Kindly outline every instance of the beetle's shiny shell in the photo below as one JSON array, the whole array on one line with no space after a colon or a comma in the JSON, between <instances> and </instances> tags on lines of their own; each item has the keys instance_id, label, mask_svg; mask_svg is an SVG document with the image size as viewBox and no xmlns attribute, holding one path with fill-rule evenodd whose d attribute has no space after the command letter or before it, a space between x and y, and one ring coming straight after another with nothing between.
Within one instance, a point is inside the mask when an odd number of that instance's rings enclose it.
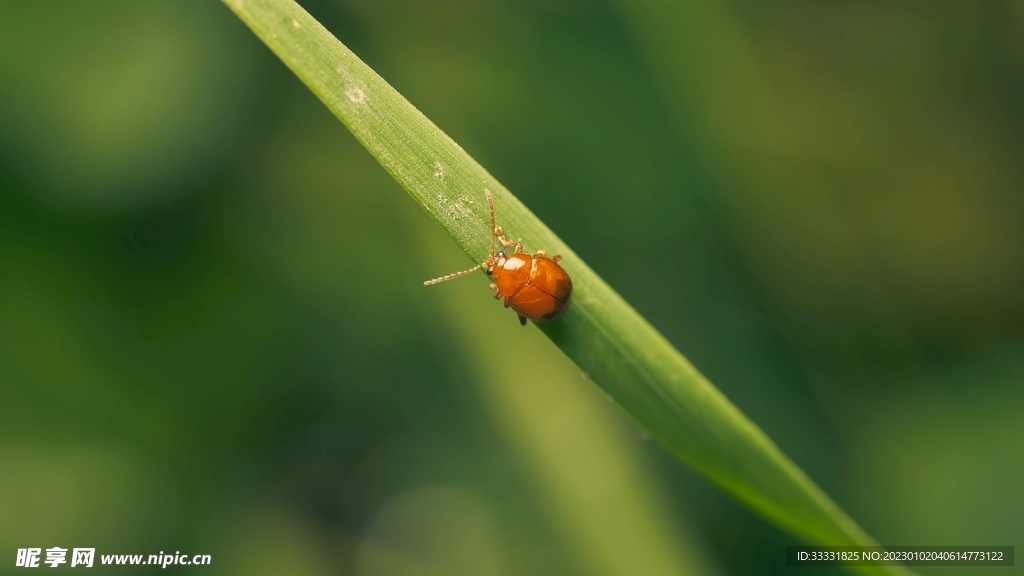
<instances>
[{"instance_id":1,"label":"beetle's shiny shell","mask_svg":"<svg viewBox=\"0 0 1024 576\"><path fill-rule=\"evenodd\" d=\"M533 256L522 253L516 253L505 257L497 262L493 272L495 283L509 307L522 316L537 321L550 321L559 315L566 307L571 296L572 284L568 274L551 258L538 254Z\"/></svg>"}]
</instances>

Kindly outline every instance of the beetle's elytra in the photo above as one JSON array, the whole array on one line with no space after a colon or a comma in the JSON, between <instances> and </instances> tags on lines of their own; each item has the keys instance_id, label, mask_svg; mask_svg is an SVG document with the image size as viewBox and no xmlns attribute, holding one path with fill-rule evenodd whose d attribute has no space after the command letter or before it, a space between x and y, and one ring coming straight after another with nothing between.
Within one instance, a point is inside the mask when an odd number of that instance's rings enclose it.
<instances>
[{"instance_id":1,"label":"beetle's elytra","mask_svg":"<svg viewBox=\"0 0 1024 576\"><path fill-rule=\"evenodd\" d=\"M504 298L504 305L517 313L521 324L525 325L527 319L543 322L552 320L562 313L568 305L572 290L572 282L565 270L558 264L562 256L547 257L543 250L531 255L524 253L520 242L506 240L501 227L496 224L492 198L489 191L485 190L490 210L492 229L492 238L490 254L487 260L470 269L424 282L428 286L463 276L482 268L495 280L489 287L495 291L495 299ZM497 241L505 247L516 246L511 254L506 254L502 251L495 251Z\"/></svg>"}]
</instances>

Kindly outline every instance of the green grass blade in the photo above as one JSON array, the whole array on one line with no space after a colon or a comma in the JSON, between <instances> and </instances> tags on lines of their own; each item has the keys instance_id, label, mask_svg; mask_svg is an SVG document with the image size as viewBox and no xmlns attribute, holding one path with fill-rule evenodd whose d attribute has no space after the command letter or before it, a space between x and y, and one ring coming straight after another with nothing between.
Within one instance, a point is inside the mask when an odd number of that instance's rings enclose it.
<instances>
[{"instance_id":1,"label":"green grass blade","mask_svg":"<svg viewBox=\"0 0 1024 576\"><path fill-rule=\"evenodd\" d=\"M475 263L484 260L489 250L489 223L483 189L491 189L501 222L508 236L522 239L526 247L564 255L563 265L574 281L573 302L560 320L539 327L569 357L669 450L738 500L803 541L824 544L874 545L874 541L677 351L549 229L470 156L292 0L224 0L227 4L351 131ZM907 574L899 567L858 568L869 574Z\"/></svg>"}]
</instances>

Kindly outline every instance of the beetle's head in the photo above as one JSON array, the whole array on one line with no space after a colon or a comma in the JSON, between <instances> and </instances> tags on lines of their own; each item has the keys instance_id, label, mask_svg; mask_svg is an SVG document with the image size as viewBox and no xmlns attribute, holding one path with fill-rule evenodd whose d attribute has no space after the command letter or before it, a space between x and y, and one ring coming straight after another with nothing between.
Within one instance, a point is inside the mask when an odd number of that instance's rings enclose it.
<instances>
[{"instance_id":1,"label":"beetle's head","mask_svg":"<svg viewBox=\"0 0 1024 576\"><path fill-rule=\"evenodd\" d=\"M497 253L488 258L485 267L486 274L490 276L494 274L495 270L500 270L506 261L506 257L504 251L498 251Z\"/></svg>"}]
</instances>

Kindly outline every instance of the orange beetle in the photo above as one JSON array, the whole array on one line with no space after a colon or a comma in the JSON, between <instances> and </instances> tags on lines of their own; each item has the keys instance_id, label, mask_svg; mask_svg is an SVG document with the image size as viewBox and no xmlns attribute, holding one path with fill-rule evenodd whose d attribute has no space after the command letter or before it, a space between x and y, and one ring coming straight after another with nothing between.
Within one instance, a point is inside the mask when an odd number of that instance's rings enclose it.
<instances>
[{"instance_id":1,"label":"orange beetle","mask_svg":"<svg viewBox=\"0 0 1024 576\"><path fill-rule=\"evenodd\" d=\"M572 290L572 282L565 270L558 264L562 256L547 257L542 249L533 256L523 253L521 242L506 241L501 227L496 225L492 198L489 190L485 190L490 210L492 229L491 251L487 260L470 269L423 282L428 286L466 275L482 268L495 280L489 287L495 291L495 299L505 298L505 307L513 309L518 315L521 324L525 326L527 319L544 322L552 320L562 313L568 305ZM516 246L512 253L507 255L502 251L495 252L496 241L500 241L503 246Z\"/></svg>"}]
</instances>

